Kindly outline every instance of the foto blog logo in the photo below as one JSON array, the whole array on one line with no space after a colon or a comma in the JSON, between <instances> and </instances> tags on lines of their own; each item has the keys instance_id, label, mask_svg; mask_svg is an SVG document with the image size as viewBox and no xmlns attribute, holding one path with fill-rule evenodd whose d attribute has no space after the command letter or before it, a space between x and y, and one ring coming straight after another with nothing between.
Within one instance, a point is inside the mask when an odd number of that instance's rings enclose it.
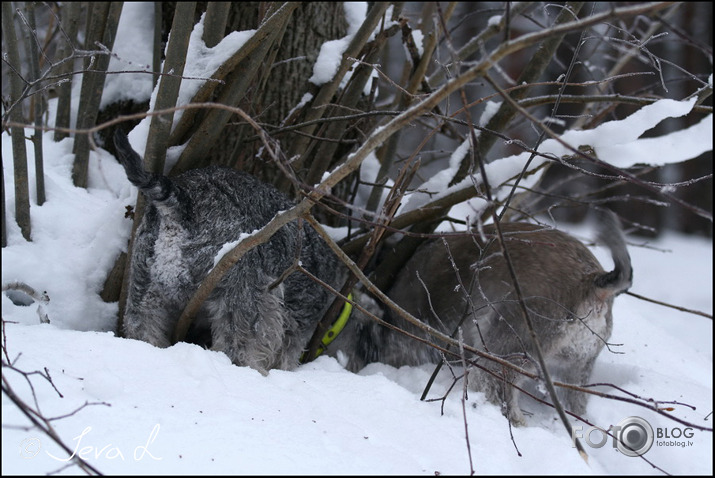
<instances>
[{"instance_id":1,"label":"foto blog logo","mask_svg":"<svg viewBox=\"0 0 715 478\"><path fill-rule=\"evenodd\" d=\"M624 419L607 431L599 427L595 426L590 427L585 430L580 426L573 427L573 435L574 447L576 439L583 439L587 445L593 448L601 448L608 442L609 432L612 437L612 446L625 455L631 457L640 456L649 451L653 444L654 440L654 435L653 428L644 418L633 416Z\"/></svg>"}]
</instances>

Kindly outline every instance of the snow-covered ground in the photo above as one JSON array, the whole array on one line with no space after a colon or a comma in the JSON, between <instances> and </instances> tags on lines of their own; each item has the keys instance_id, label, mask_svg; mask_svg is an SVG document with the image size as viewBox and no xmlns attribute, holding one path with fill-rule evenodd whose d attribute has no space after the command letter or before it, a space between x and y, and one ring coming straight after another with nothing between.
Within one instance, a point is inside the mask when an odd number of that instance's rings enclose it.
<instances>
[{"instance_id":1,"label":"snow-covered ground","mask_svg":"<svg viewBox=\"0 0 715 478\"><path fill-rule=\"evenodd\" d=\"M12 172L7 163L5 172L9 217L9 245L2 250L2 282L21 281L49 295L50 301L44 308L52 323L40 326L36 305L17 306L3 293L2 308L7 356L22 371L47 370L57 391L38 375L31 375L35 400L21 374L3 369L9 385L29 404L37 403L44 417L63 417L51 422L64 442L103 473L281 473L371 473L469 473L471 459L477 473L658 473L642 458L625 457L613 448L611 440L600 449L588 447L589 463L582 461L554 414L523 401L534 412L528 427L510 430L499 410L478 393L470 393L463 412L459 385L443 403L418 400L432 366L396 369L375 363L356 375L346 371L333 359L325 357L291 372L272 371L266 378L253 370L232 365L225 355L184 343L161 350L144 343L115 337L116 304L104 304L98 295L107 272L128 238L130 222L122 216L135 194L115 160L103 150L92 154L88 190L71 186L71 138L55 144L45 135L47 204L32 208L33 242L25 242L13 220ZM712 320L623 296L616 300L614 333L610 341L621 354L602 352L591 380L612 383L642 397L662 402L676 401L672 414L698 426L710 427L712 420ZM650 243L630 238L636 279L632 291L652 298L712 313L712 241L669 234ZM634 415L645 418L659 434L678 439L658 439L643 457L669 473L712 473L712 433L694 429L628 403L592 398L587 412L591 423L606 428ZM3 394L2 419L2 473L47 473L64 467L67 455L35 428ZM447 372L432 391L432 398L440 397L452 382ZM607 269L611 265L605 250L594 250ZM10 157L10 140L3 134L3 157ZM584 227L573 231L584 239L592 233ZM597 443L602 436L595 430L590 440Z\"/></svg>"}]
</instances>

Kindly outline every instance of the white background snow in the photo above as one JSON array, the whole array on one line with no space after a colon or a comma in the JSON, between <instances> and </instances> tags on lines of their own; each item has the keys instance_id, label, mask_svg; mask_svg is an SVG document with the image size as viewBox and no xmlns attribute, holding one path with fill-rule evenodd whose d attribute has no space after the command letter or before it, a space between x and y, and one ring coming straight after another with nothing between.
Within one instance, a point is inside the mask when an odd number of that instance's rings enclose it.
<instances>
[{"instance_id":1,"label":"white background snow","mask_svg":"<svg viewBox=\"0 0 715 478\"><path fill-rule=\"evenodd\" d=\"M642 459L623 456L608 443L601 448L586 447L590 461L583 461L553 413L525 399L522 406L533 413L527 427L510 430L498 407L486 402L482 394L470 393L463 412L460 383L443 402L423 402L418 399L433 366L394 368L375 363L356 375L346 371L333 359L326 357L292 371L272 371L265 377L251 369L233 366L225 355L184 343L165 349L114 336L117 305L104 303L98 295L119 251L125 250L131 224L124 216L125 206L135 202L136 192L113 157L101 149L91 154L89 188L75 188L71 182L72 138L54 144L49 133L44 136L47 201L42 207L32 204L32 242L24 241L15 223L11 161L3 162L8 216L8 247L2 249L2 282L21 281L49 295L49 325L40 325L35 305L16 306L2 293L3 344L14 367L28 372L47 369L57 390L39 375L31 375L34 397L22 375L3 368L7 382L21 397L48 417L64 442L104 474L402 474L469 473L471 465L478 474L644 474L666 472L676 474L712 474L712 432L693 429L633 404L593 397L586 415L592 423L606 429L631 416L644 417L661 436ZM614 308L614 330L610 341L621 354L601 352L591 381L612 383L641 397L669 403L671 414L697 426L712 428L712 320L638 300L630 296L620 296ZM657 240L629 239L635 275L632 292L712 314L712 241L667 233ZM31 427L15 405L2 395L2 474L78 473L78 467L65 467L67 456L46 436ZM430 397L441 397L451 384L450 372L443 372ZM660 103L664 117L682 115L682 103ZM635 115L616 132L651 128ZM694 129L681 140L691 143L709 141ZM144 122L131 135L136 146L147 136ZM12 158L9 136L2 133L2 156ZM589 227L571 228L583 240L593 237ZM593 250L607 269L612 265L607 254L599 248ZM633 147L639 139L635 137L610 143ZM125 3L125 10L147 8L139 4ZM681 161L664 153L660 160ZM590 426L574 421L585 433ZM31 198L35 198L34 181L31 177ZM143 32L124 36L137 40Z\"/></svg>"}]
</instances>

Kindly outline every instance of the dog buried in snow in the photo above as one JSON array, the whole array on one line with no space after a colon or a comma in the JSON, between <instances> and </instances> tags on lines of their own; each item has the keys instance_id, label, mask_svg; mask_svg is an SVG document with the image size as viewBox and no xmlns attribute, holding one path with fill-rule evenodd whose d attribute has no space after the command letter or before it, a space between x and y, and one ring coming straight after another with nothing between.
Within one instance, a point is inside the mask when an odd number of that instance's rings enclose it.
<instances>
[{"instance_id":1,"label":"dog buried in snow","mask_svg":"<svg viewBox=\"0 0 715 478\"><path fill-rule=\"evenodd\" d=\"M274 188L243 172L217 167L192 170L173 178L144 171L140 156L133 151L124 133L115 133L117 155L130 180L147 199L144 214L134 239L123 327L124 336L162 347L170 346L172 333L185 306L213 265L217 253L225 245L257 230L294 204ZM286 273L296 262L335 289L340 289L347 276L346 269L310 225L292 222L283 227L267 242L248 252L226 275L205 302L194 321L197 328L209 328L213 350L223 351L236 365L249 366L264 373L273 368L290 369L296 367L318 323L334 299L331 293L301 272ZM624 238L615 215L606 214L601 222L599 241L609 247L615 267L611 272L604 271L595 257L580 241L562 232L527 223L502 223L507 250L553 380L576 384L588 382L595 359L611 335L613 298L630 287L633 274ZM482 233L462 234L427 240L402 269L387 295L414 316L445 334L453 334L459 326L463 341L539 375L532 341L493 227L486 226ZM433 348L382 325L355 307L344 328L326 350L354 372L373 361L397 366L439 362L443 357ZM469 382L472 389L485 392L488 401L505 406L503 412L517 426L526 423L519 404L520 391L510 385L527 386L533 381L481 357L477 367L471 367ZM367 312L427 340L427 334L357 289L353 300ZM585 411L586 395L569 389L559 396L566 408L580 415Z\"/></svg>"},{"instance_id":2,"label":"dog buried in snow","mask_svg":"<svg viewBox=\"0 0 715 478\"><path fill-rule=\"evenodd\" d=\"M225 168L213 167L191 170L175 178L145 172L140 156L130 146L126 135L118 131L114 137L119 159L132 183L140 189L146 199L144 215L135 235L122 333L127 337L142 340L160 347L169 346L178 319L191 297L213 266L216 255L223 245L261 228L280 211L289 209L293 204L279 192L248 174ZM290 369L298 365L298 359L334 296L303 273L293 273L279 280L297 259L303 267L328 284L339 288L344 280L344 270L324 242L311 227L292 222L279 230L269 241L248 252L226 275L205 302L194 322L200 327L210 327L212 347L225 353L235 364L249 366L264 373L273 368Z\"/></svg>"},{"instance_id":3,"label":"dog buried in snow","mask_svg":"<svg viewBox=\"0 0 715 478\"><path fill-rule=\"evenodd\" d=\"M631 262L617 218L611 213L602 215L598 240L610 249L615 269L606 273L591 252L579 241L566 233L528 223L501 223L505 246L512 263L523 300L528 310L548 369L553 380L577 385L587 383L595 360L611 335L613 298L629 288L632 281ZM398 275L388 295L409 313L448 335L460 336L454 333L460 328L462 340L469 345L502 358L528 371L540 375L534 343L526 323L505 258L497 241L494 226L485 226L482 234L460 234L428 241L420 246ZM344 352L350 369L358 370L369 362L377 361L396 366L438 362L441 358L434 348L423 346L400 333L386 333L383 327L357 317L333 344ZM513 386L525 387L538 396L545 395L534 388L534 381L491 361L479 359L479 366L470 368L469 384L472 389L485 392L488 401L504 406L503 411L515 425L523 425L525 420L518 402L522 393ZM585 412L587 394L559 387L557 396L567 409L579 415ZM393 312L388 321L426 340L426 334Z\"/></svg>"}]
</instances>

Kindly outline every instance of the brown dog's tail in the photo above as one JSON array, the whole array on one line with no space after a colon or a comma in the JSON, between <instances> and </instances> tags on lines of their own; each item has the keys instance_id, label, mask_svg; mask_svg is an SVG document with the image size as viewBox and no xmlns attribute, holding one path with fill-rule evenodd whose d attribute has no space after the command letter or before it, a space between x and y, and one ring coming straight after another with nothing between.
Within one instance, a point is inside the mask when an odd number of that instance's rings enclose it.
<instances>
[{"instance_id":1,"label":"brown dog's tail","mask_svg":"<svg viewBox=\"0 0 715 478\"><path fill-rule=\"evenodd\" d=\"M618 217L612 211L608 211L599 218L600 225L597 237L599 242L609 248L614 264L614 269L596 278L595 285L600 288L609 291L611 295L617 295L629 289L632 284L633 274L630 257L627 248L626 242Z\"/></svg>"},{"instance_id":2,"label":"brown dog's tail","mask_svg":"<svg viewBox=\"0 0 715 478\"><path fill-rule=\"evenodd\" d=\"M144 168L142 158L132 148L125 133L118 129L114 133L114 142L117 152L117 159L124 168L130 182L140 189L147 199L151 201L164 201L172 195L173 190L171 180L165 176L159 174L147 172Z\"/></svg>"}]
</instances>

